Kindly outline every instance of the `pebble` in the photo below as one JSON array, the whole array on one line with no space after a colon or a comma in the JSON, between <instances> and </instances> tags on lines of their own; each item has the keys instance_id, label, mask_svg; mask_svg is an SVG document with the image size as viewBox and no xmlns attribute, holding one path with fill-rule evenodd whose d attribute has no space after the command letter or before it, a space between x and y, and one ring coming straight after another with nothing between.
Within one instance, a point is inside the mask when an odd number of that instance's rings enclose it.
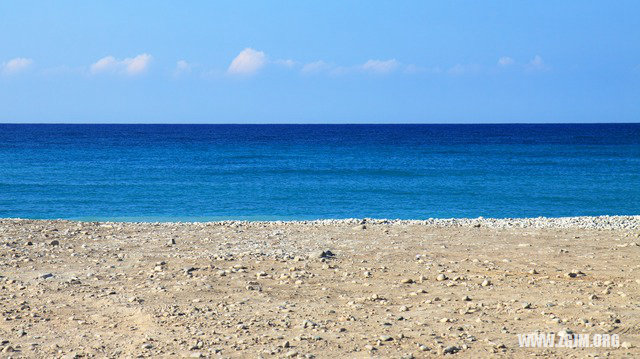
<instances>
[{"instance_id":1,"label":"pebble","mask_svg":"<svg viewBox=\"0 0 640 359\"><path fill-rule=\"evenodd\" d=\"M560 330L557 334L559 335L557 336L563 337L575 333L570 329L564 328L566 329Z\"/></svg>"},{"instance_id":2,"label":"pebble","mask_svg":"<svg viewBox=\"0 0 640 359\"><path fill-rule=\"evenodd\" d=\"M492 285L491 281L487 279L485 279L481 284L481 286L486 287Z\"/></svg>"},{"instance_id":3,"label":"pebble","mask_svg":"<svg viewBox=\"0 0 640 359\"><path fill-rule=\"evenodd\" d=\"M323 259L331 258L335 257L335 254L330 250L321 250L323 251L318 251L315 255L316 258Z\"/></svg>"},{"instance_id":4,"label":"pebble","mask_svg":"<svg viewBox=\"0 0 640 359\"><path fill-rule=\"evenodd\" d=\"M443 354L454 354L461 350L460 349L460 348L456 346L448 346L443 350Z\"/></svg>"},{"instance_id":5,"label":"pebble","mask_svg":"<svg viewBox=\"0 0 640 359\"><path fill-rule=\"evenodd\" d=\"M439 281L444 281L449 278L445 275L446 274L441 273L437 275L436 280Z\"/></svg>"}]
</instances>

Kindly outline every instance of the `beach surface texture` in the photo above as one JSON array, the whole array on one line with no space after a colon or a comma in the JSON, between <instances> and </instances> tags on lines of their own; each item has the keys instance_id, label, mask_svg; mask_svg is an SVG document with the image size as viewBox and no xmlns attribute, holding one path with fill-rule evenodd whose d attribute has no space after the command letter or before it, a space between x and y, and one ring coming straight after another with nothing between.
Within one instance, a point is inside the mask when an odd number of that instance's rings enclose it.
<instances>
[{"instance_id":1,"label":"beach surface texture","mask_svg":"<svg viewBox=\"0 0 640 359\"><path fill-rule=\"evenodd\" d=\"M363 219L286 222L136 223L4 219L0 221L0 358L186 357L395 358L446 357L640 357L640 216L402 221ZM525 348L520 338L530 333L555 334L554 342ZM576 348L561 347L563 334L583 335Z\"/></svg>"}]
</instances>

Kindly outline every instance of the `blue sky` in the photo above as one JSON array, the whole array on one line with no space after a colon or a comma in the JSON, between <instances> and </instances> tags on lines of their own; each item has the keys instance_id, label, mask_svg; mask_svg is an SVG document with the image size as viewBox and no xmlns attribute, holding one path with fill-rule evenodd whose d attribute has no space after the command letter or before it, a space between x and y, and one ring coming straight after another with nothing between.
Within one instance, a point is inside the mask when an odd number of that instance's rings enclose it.
<instances>
[{"instance_id":1,"label":"blue sky","mask_svg":"<svg viewBox=\"0 0 640 359\"><path fill-rule=\"evenodd\" d=\"M0 3L0 122L255 123L376 123L639 122L640 115L640 3L636 1L316 1L4 1Z\"/></svg>"}]
</instances>

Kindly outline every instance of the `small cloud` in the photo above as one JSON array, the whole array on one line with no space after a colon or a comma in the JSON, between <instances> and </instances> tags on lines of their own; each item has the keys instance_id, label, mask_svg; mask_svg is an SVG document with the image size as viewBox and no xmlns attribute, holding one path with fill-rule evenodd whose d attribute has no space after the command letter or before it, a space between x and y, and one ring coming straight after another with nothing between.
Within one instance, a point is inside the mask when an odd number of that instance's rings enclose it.
<instances>
[{"instance_id":1,"label":"small cloud","mask_svg":"<svg viewBox=\"0 0 640 359\"><path fill-rule=\"evenodd\" d=\"M227 72L230 74L239 75L250 75L255 73L262 68L265 64L266 60L266 56L264 52L255 50L250 48L246 48L239 53L233 60L228 68Z\"/></svg>"},{"instance_id":2,"label":"small cloud","mask_svg":"<svg viewBox=\"0 0 640 359\"><path fill-rule=\"evenodd\" d=\"M394 59L384 61L378 60L369 60L359 67L363 70L370 72L378 73L382 74L383 73L388 73L393 71L399 66L399 62Z\"/></svg>"},{"instance_id":3,"label":"small cloud","mask_svg":"<svg viewBox=\"0 0 640 359\"><path fill-rule=\"evenodd\" d=\"M32 65L34 61L28 58L15 58L3 63L0 67L1 73L5 75L9 75L16 74L23 71L27 69Z\"/></svg>"},{"instance_id":4,"label":"small cloud","mask_svg":"<svg viewBox=\"0 0 640 359\"><path fill-rule=\"evenodd\" d=\"M97 73L104 72L115 69L117 65L118 61L112 56L109 56L102 58L90 66L90 69L91 73L95 74Z\"/></svg>"},{"instance_id":5,"label":"small cloud","mask_svg":"<svg viewBox=\"0 0 640 359\"><path fill-rule=\"evenodd\" d=\"M501 66L508 66L514 64L515 61L510 57L506 56L505 56L498 58L498 65Z\"/></svg>"},{"instance_id":6,"label":"small cloud","mask_svg":"<svg viewBox=\"0 0 640 359\"><path fill-rule=\"evenodd\" d=\"M538 55L537 55L527 64L526 69L530 71L544 71L549 69L549 68L545 63L542 58Z\"/></svg>"},{"instance_id":7,"label":"small cloud","mask_svg":"<svg viewBox=\"0 0 640 359\"><path fill-rule=\"evenodd\" d=\"M126 58L122 60L119 60L112 56L107 56L100 59L90 66L90 72L94 74L110 72L113 73L120 73L130 75L137 75L145 72L149 65L152 58L151 55L144 53L131 58Z\"/></svg>"},{"instance_id":8,"label":"small cloud","mask_svg":"<svg viewBox=\"0 0 640 359\"><path fill-rule=\"evenodd\" d=\"M321 60L319 60L314 62L308 63L306 64L302 67L301 72L306 74L322 72L322 71L326 71L330 70L333 66Z\"/></svg>"},{"instance_id":9,"label":"small cloud","mask_svg":"<svg viewBox=\"0 0 640 359\"><path fill-rule=\"evenodd\" d=\"M298 63L295 61L291 59L281 59L273 61L275 64L290 68L291 68L297 65Z\"/></svg>"},{"instance_id":10,"label":"small cloud","mask_svg":"<svg viewBox=\"0 0 640 359\"><path fill-rule=\"evenodd\" d=\"M184 74L190 73L192 69L193 66L191 64L184 60L178 60L176 64L176 68L174 72L174 75L178 76Z\"/></svg>"},{"instance_id":11,"label":"small cloud","mask_svg":"<svg viewBox=\"0 0 640 359\"><path fill-rule=\"evenodd\" d=\"M137 56L133 58L129 58L122 60L125 65L125 72L131 75L135 75L145 72L151 60L151 55L145 53Z\"/></svg>"}]
</instances>

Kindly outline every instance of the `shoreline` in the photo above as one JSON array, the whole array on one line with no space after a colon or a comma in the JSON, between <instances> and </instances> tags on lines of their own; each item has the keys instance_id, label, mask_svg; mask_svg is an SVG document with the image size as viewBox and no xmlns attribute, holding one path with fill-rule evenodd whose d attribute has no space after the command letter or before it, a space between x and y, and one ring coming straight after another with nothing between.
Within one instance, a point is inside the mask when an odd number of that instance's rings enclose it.
<instances>
[{"instance_id":1,"label":"shoreline","mask_svg":"<svg viewBox=\"0 0 640 359\"><path fill-rule=\"evenodd\" d=\"M544 217L487 218L482 217L472 218L430 218L422 220L416 219L392 219L358 218L333 219L256 221L250 220L191 221L95 221L60 219L0 218L0 223L5 222L22 223L37 222L98 224L106 224L115 225L119 224L136 225L191 225L198 226L259 225L275 226L286 225L310 225L314 226L341 225L417 225L438 228L465 227L510 228L547 228L568 229L572 228L587 229L607 229L611 230L624 229L640 229L640 215L603 215L601 216Z\"/></svg>"}]
</instances>

